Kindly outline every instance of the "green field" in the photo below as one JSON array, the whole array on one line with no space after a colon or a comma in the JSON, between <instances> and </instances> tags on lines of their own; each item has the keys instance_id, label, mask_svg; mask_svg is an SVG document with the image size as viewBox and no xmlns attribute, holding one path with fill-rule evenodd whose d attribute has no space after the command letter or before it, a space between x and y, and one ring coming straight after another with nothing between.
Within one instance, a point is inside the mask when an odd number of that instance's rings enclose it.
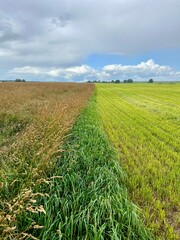
<instances>
[{"instance_id":1,"label":"green field","mask_svg":"<svg viewBox=\"0 0 180 240\"><path fill-rule=\"evenodd\" d=\"M142 208L145 218L146 224L152 229L156 236L163 239L178 239L176 234L179 230L180 218L179 220L180 198L180 157L179 153L180 139L180 84L97 84L97 98L98 106L105 131L114 147L116 148L119 156L119 161L124 170L127 174L127 186L129 195L134 202L136 204Z\"/></svg>"}]
</instances>

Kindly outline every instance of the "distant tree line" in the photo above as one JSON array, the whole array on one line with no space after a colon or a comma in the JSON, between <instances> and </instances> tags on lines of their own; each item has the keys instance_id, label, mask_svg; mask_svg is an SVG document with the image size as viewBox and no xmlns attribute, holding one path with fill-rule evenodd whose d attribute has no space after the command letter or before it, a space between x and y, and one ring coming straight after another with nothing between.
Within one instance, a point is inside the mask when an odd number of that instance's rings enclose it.
<instances>
[{"instance_id":1,"label":"distant tree line","mask_svg":"<svg viewBox=\"0 0 180 240\"><path fill-rule=\"evenodd\" d=\"M24 79L20 79L18 78L14 80L0 80L0 82L26 82L26 80Z\"/></svg>"},{"instance_id":2,"label":"distant tree line","mask_svg":"<svg viewBox=\"0 0 180 240\"><path fill-rule=\"evenodd\" d=\"M125 83L133 83L133 79L129 79L127 80L122 81Z\"/></svg>"},{"instance_id":3,"label":"distant tree line","mask_svg":"<svg viewBox=\"0 0 180 240\"><path fill-rule=\"evenodd\" d=\"M16 79L15 82L25 82L25 79Z\"/></svg>"},{"instance_id":4,"label":"distant tree line","mask_svg":"<svg viewBox=\"0 0 180 240\"><path fill-rule=\"evenodd\" d=\"M120 83L122 82L118 79L116 80L103 81L91 80L87 81L87 83ZM133 83L134 82L133 79L126 79L128 80L123 80L122 83ZM148 83L152 83L155 81L153 79L149 79L148 82Z\"/></svg>"},{"instance_id":5,"label":"distant tree line","mask_svg":"<svg viewBox=\"0 0 180 240\"><path fill-rule=\"evenodd\" d=\"M103 81L92 80L91 82L90 80L86 82L89 83L121 83L121 82L118 78L117 80ZM124 80L123 83L133 83L133 80L131 79L127 79L129 80Z\"/></svg>"}]
</instances>

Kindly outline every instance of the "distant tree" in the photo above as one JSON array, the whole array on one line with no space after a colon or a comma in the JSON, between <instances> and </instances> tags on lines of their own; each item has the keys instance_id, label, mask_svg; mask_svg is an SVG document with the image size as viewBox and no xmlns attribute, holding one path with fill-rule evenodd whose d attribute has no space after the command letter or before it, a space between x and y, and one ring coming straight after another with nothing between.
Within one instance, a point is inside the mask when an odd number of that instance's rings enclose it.
<instances>
[{"instance_id":1,"label":"distant tree","mask_svg":"<svg viewBox=\"0 0 180 240\"><path fill-rule=\"evenodd\" d=\"M120 83L120 80L116 79L118 80L115 80L115 83Z\"/></svg>"},{"instance_id":2,"label":"distant tree","mask_svg":"<svg viewBox=\"0 0 180 240\"><path fill-rule=\"evenodd\" d=\"M111 80L112 83L114 83L114 80Z\"/></svg>"},{"instance_id":3,"label":"distant tree","mask_svg":"<svg viewBox=\"0 0 180 240\"><path fill-rule=\"evenodd\" d=\"M122 82L127 83L128 80L125 80Z\"/></svg>"},{"instance_id":4,"label":"distant tree","mask_svg":"<svg viewBox=\"0 0 180 240\"><path fill-rule=\"evenodd\" d=\"M154 82L153 79L148 79L150 80L147 82L152 83Z\"/></svg>"},{"instance_id":5,"label":"distant tree","mask_svg":"<svg viewBox=\"0 0 180 240\"><path fill-rule=\"evenodd\" d=\"M128 79L127 82L128 83L133 83L133 80L132 79Z\"/></svg>"},{"instance_id":6,"label":"distant tree","mask_svg":"<svg viewBox=\"0 0 180 240\"><path fill-rule=\"evenodd\" d=\"M22 79L16 79L15 82L25 82L25 79L20 80Z\"/></svg>"}]
</instances>

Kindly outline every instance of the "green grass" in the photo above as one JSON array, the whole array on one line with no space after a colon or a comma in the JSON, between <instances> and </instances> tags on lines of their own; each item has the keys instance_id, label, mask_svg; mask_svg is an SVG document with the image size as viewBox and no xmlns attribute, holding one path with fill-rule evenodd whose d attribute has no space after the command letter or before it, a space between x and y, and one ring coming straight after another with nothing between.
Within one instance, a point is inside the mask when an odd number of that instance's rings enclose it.
<instances>
[{"instance_id":1,"label":"green grass","mask_svg":"<svg viewBox=\"0 0 180 240\"><path fill-rule=\"evenodd\" d=\"M179 217L180 201L180 176L179 172L180 166L180 153L179 149L180 143L180 130L179 126L180 122L180 84L141 84L97 84L97 97L98 107L105 130L110 140L119 153L119 162L128 176L127 180L128 188L128 192L135 203L142 208L146 218L146 223L153 231L155 235L161 239L178 239L178 234L180 221Z\"/></svg>"},{"instance_id":2,"label":"green grass","mask_svg":"<svg viewBox=\"0 0 180 240\"><path fill-rule=\"evenodd\" d=\"M64 146L64 150L57 162L55 169L49 176L49 183L44 183L44 188L41 184L41 189L37 188L37 192L48 193L48 197L42 197L40 203L45 207L46 215L40 214L38 218L33 213L25 215L20 221L23 224L18 227L23 228L25 218L27 224L31 222L33 218L41 226L45 226L41 229L37 229L30 233L41 239L49 239L53 240L58 239L68 240L72 239L87 240L130 239L142 239L147 240L152 238L150 234L139 219L140 212L134 204L128 200L124 180L125 177L118 163L116 154L110 145L101 128L97 111L95 97L93 97L89 104L85 109L77 120Z\"/></svg>"}]
</instances>

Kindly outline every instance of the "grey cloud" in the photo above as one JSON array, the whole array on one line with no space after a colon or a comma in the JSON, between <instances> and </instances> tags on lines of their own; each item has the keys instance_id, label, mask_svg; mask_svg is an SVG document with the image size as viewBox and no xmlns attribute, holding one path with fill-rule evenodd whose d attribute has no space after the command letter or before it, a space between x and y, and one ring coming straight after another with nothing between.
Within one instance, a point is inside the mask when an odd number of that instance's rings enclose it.
<instances>
[{"instance_id":1,"label":"grey cloud","mask_svg":"<svg viewBox=\"0 0 180 240\"><path fill-rule=\"evenodd\" d=\"M11 23L10 23L4 19L1 19L0 17L0 43L8 41L13 41L19 39L19 37L18 33L15 32Z\"/></svg>"},{"instance_id":2,"label":"grey cloud","mask_svg":"<svg viewBox=\"0 0 180 240\"><path fill-rule=\"evenodd\" d=\"M70 15L66 13L64 13L58 17L54 17L51 19L51 23L53 24L58 28L62 28L68 25L72 19Z\"/></svg>"},{"instance_id":3,"label":"grey cloud","mask_svg":"<svg viewBox=\"0 0 180 240\"><path fill-rule=\"evenodd\" d=\"M180 0L161 0L157 1L153 0L106 0L108 1L100 0L51 0L53 1L45 0L41 1L33 0L18 0L14 1L10 0L0 0L0 14L2 22L0 25L0 40L6 43L6 48L1 43L0 48L1 53L6 50L11 51L11 58L4 56L3 61L0 54L0 62L9 62L9 64L29 65L44 66L54 65L55 66L70 66L76 64L81 64L84 58L92 53L115 54L122 54L127 55L131 54L144 53L152 50L168 48L180 48L180 23L179 18Z\"/></svg>"}]
</instances>

